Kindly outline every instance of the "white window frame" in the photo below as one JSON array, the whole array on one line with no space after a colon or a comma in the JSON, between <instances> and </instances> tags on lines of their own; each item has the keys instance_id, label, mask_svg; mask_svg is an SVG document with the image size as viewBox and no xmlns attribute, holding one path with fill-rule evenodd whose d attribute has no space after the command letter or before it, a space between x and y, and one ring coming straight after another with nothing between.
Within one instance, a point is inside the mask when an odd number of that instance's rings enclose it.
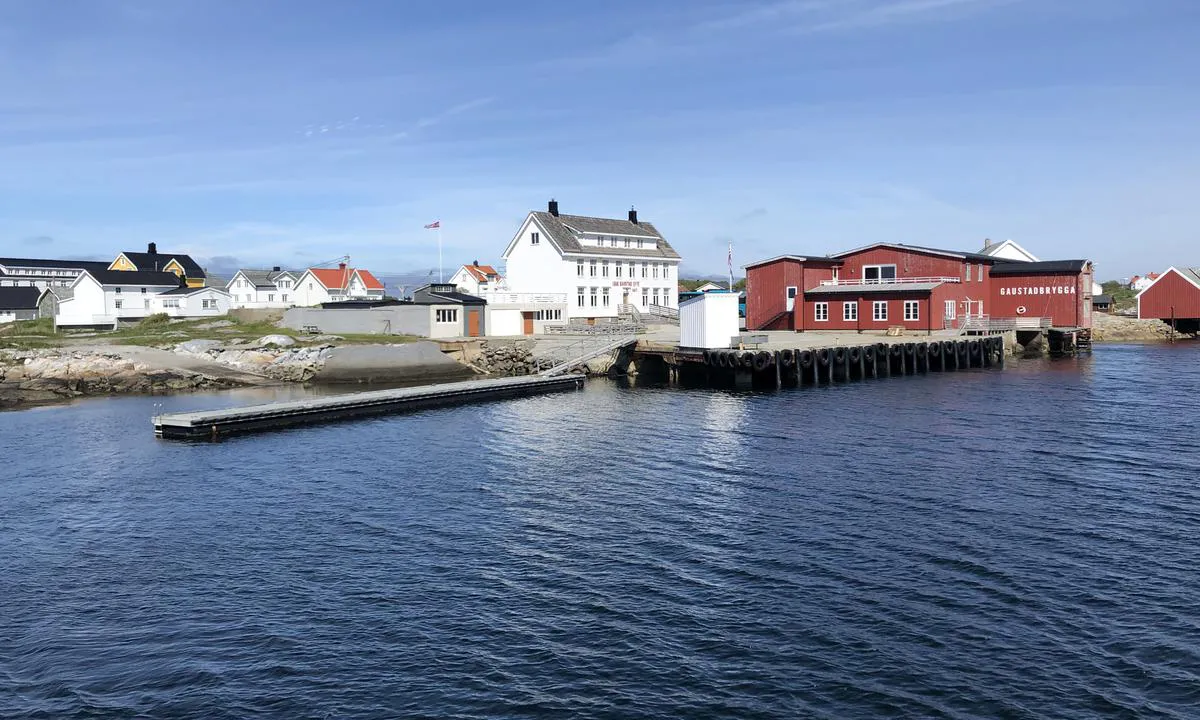
<instances>
[{"instance_id":1,"label":"white window frame","mask_svg":"<svg viewBox=\"0 0 1200 720\"><path fill-rule=\"evenodd\" d=\"M907 322L920 321L919 301L913 300L904 300L904 320Z\"/></svg>"},{"instance_id":2,"label":"white window frame","mask_svg":"<svg viewBox=\"0 0 1200 720\"><path fill-rule=\"evenodd\" d=\"M598 306L598 287L590 287L590 306L594 308Z\"/></svg>"},{"instance_id":3,"label":"white window frame","mask_svg":"<svg viewBox=\"0 0 1200 720\"><path fill-rule=\"evenodd\" d=\"M577 277L584 277L584 266L585 264L583 260L577 260Z\"/></svg>"},{"instance_id":4,"label":"white window frame","mask_svg":"<svg viewBox=\"0 0 1200 720\"><path fill-rule=\"evenodd\" d=\"M439 308L435 310L435 322L442 324L452 324L458 322L458 308Z\"/></svg>"},{"instance_id":5,"label":"white window frame","mask_svg":"<svg viewBox=\"0 0 1200 720\"><path fill-rule=\"evenodd\" d=\"M582 287L577 287L577 306L581 308L585 307L586 288Z\"/></svg>"},{"instance_id":6,"label":"white window frame","mask_svg":"<svg viewBox=\"0 0 1200 720\"><path fill-rule=\"evenodd\" d=\"M858 321L858 304L857 300L852 302L843 302L843 321Z\"/></svg>"},{"instance_id":7,"label":"white window frame","mask_svg":"<svg viewBox=\"0 0 1200 720\"><path fill-rule=\"evenodd\" d=\"M897 278L897 264L873 264L862 266L862 280L864 284L883 284L885 279L882 272L884 268L891 268L892 272L892 277L887 279L894 280ZM874 269L878 271L878 277L874 280L867 279L867 273L868 269Z\"/></svg>"},{"instance_id":8,"label":"white window frame","mask_svg":"<svg viewBox=\"0 0 1200 720\"><path fill-rule=\"evenodd\" d=\"M980 262L977 266L977 281L982 282L984 278L984 264Z\"/></svg>"},{"instance_id":9,"label":"white window frame","mask_svg":"<svg viewBox=\"0 0 1200 720\"><path fill-rule=\"evenodd\" d=\"M601 271L602 277L609 277L609 261L602 261L601 266Z\"/></svg>"},{"instance_id":10,"label":"white window frame","mask_svg":"<svg viewBox=\"0 0 1200 720\"><path fill-rule=\"evenodd\" d=\"M957 301L953 300L946 300L944 303L944 307L945 319L950 320L957 320Z\"/></svg>"},{"instance_id":11,"label":"white window frame","mask_svg":"<svg viewBox=\"0 0 1200 720\"><path fill-rule=\"evenodd\" d=\"M606 287L602 289L602 307L610 307L610 289Z\"/></svg>"},{"instance_id":12,"label":"white window frame","mask_svg":"<svg viewBox=\"0 0 1200 720\"><path fill-rule=\"evenodd\" d=\"M623 269L623 264L620 262L616 262L614 265L614 271L615 277L620 278L622 277Z\"/></svg>"},{"instance_id":13,"label":"white window frame","mask_svg":"<svg viewBox=\"0 0 1200 720\"><path fill-rule=\"evenodd\" d=\"M872 318L874 322L886 322L888 319L888 301L873 301L872 312Z\"/></svg>"},{"instance_id":14,"label":"white window frame","mask_svg":"<svg viewBox=\"0 0 1200 720\"><path fill-rule=\"evenodd\" d=\"M825 301L814 303L814 322L828 322L829 318L829 303Z\"/></svg>"},{"instance_id":15,"label":"white window frame","mask_svg":"<svg viewBox=\"0 0 1200 720\"><path fill-rule=\"evenodd\" d=\"M597 260L591 260L589 264L589 277L597 277Z\"/></svg>"},{"instance_id":16,"label":"white window frame","mask_svg":"<svg viewBox=\"0 0 1200 720\"><path fill-rule=\"evenodd\" d=\"M540 245L540 234L537 232L532 232L530 236L530 245Z\"/></svg>"}]
</instances>

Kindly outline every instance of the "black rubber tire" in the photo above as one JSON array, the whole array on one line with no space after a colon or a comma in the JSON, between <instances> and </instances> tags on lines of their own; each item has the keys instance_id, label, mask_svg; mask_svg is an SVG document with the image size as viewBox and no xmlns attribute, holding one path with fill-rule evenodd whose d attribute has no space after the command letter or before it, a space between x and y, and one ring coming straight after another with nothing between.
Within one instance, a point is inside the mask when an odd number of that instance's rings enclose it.
<instances>
[{"instance_id":1,"label":"black rubber tire","mask_svg":"<svg viewBox=\"0 0 1200 720\"><path fill-rule=\"evenodd\" d=\"M743 368L752 369L754 365L754 360L755 352L747 351L741 354L740 359L740 364Z\"/></svg>"},{"instance_id":2,"label":"black rubber tire","mask_svg":"<svg viewBox=\"0 0 1200 720\"><path fill-rule=\"evenodd\" d=\"M922 342L915 345L915 353L919 358L924 359L928 356L929 346L928 348L928 343Z\"/></svg>"},{"instance_id":3,"label":"black rubber tire","mask_svg":"<svg viewBox=\"0 0 1200 720\"><path fill-rule=\"evenodd\" d=\"M755 354L753 362L753 369L758 372L764 371L774 364L774 356L769 352L764 350Z\"/></svg>"},{"instance_id":4,"label":"black rubber tire","mask_svg":"<svg viewBox=\"0 0 1200 720\"><path fill-rule=\"evenodd\" d=\"M862 348L855 346L848 349L850 362L853 364L859 363L863 358Z\"/></svg>"},{"instance_id":5,"label":"black rubber tire","mask_svg":"<svg viewBox=\"0 0 1200 720\"><path fill-rule=\"evenodd\" d=\"M981 344L979 340L974 340L968 342L968 348L969 352L972 357L979 357L981 354Z\"/></svg>"},{"instance_id":6,"label":"black rubber tire","mask_svg":"<svg viewBox=\"0 0 1200 720\"><path fill-rule=\"evenodd\" d=\"M903 345L903 352L906 357L911 358L916 355L916 346L912 343L907 343Z\"/></svg>"},{"instance_id":7,"label":"black rubber tire","mask_svg":"<svg viewBox=\"0 0 1200 720\"><path fill-rule=\"evenodd\" d=\"M815 360L814 355L811 350L803 350L798 353L797 361L802 368L811 368Z\"/></svg>"},{"instance_id":8,"label":"black rubber tire","mask_svg":"<svg viewBox=\"0 0 1200 720\"><path fill-rule=\"evenodd\" d=\"M891 344L889 351L890 355L894 357L900 357L903 352L901 345L897 344Z\"/></svg>"},{"instance_id":9,"label":"black rubber tire","mask_svg":"<svg viewBox=\"0 0 1200 720\"><path fill-rule=\"evenodd\" d=\"M779 361L782 366L786 368L789 368L795 365L796 361L796 350L789 348L779 351Z\"/></svg>"},{"instance_id":10,"label":"black rubber tire","mask_svg":"<svg viewBox=\"0 0 1200 720\"><path fill-rule=\"evenodd\" d=\"M816 361L822 366L828 366L830 363L832 358L832 354L828 348L823 348L816 351Z\"/></svg>"},{"instance_id":11,"label":"black rubber tire","mask_svg":"<svg viewBox=\"0 0 1200 720\"><path fill-rule=\"evenodd\" d=\"M841 365L845 363L847 356L847 349L843 347L838 347L834 349L832 358L834 363L838 365Z\"/></svg>"}]
</instances>

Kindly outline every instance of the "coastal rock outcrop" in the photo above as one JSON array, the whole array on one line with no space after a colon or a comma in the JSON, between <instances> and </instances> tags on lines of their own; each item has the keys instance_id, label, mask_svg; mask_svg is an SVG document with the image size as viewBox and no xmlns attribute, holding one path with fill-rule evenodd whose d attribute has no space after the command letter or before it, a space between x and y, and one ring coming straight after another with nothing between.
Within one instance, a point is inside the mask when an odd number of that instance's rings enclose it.
<instances>
[{"instance_id":1,"label":"coastal rock outcrop","mask_svg":"<svg viewBox=\"0 0 1200 720\"><path fill-rule=\"evenodd\" d=\"M1094 313L1093 318L1092 340L1097 343L1144 342L1164 341L1170 339L1172 332L1170 324L1159 320L1149 320L1099 313ZM1175 337L1191 337L1177 333Z\"/></svg>"}]
</instances>

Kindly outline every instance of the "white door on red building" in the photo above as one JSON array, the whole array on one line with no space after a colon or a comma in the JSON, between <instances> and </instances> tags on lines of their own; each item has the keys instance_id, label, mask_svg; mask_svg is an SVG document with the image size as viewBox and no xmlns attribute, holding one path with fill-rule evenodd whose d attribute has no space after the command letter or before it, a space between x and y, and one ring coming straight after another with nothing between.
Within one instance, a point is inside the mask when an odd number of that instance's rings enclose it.
<instances>
[{"instance_id":1,"label":"white door on red building","mask_svg":"<svg viewBox=\"0 0 1200 720\"><path fill-rule=\"evenodd\" d=\"M791 313L794 309L795 299L797 296L797 287L790 286L786 288L786 310Z\"/></svg>"}]
</instances>

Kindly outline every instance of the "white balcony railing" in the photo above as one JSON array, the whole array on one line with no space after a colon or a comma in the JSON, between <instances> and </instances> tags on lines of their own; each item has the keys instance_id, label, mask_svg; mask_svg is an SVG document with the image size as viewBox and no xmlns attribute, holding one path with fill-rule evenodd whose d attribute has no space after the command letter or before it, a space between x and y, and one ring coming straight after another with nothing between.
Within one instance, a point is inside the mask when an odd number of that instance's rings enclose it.
<instances>
[{"instance_id":1,"label":"white balcony railing","mask_svg":"<svg viewBox=\"0 0 1200 720\"><path fill-rule=\"evenodd\" d=\"M821 281L821 286L877 285L932 283L962 283L961 278L957 277L910 277L875 279L838 279Z\"/></svg>"}]
</instances>

